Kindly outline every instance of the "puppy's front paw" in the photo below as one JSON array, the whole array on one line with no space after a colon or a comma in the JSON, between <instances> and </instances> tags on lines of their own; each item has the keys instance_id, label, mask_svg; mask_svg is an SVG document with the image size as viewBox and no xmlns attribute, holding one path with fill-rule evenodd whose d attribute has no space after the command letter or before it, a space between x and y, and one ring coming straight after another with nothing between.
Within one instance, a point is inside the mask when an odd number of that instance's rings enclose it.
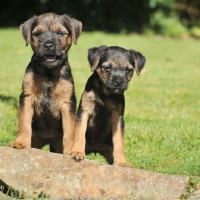
<instances>
[{"instance_id":1,"label":"puppy's front paw","mask_svg":"<svg viewBox=\"0 0 200 200\"><path fill-rule=\"evenodd\" d=\"M30 148L30 145L27 144L22 142L14 141L10 143L9 146L10 147L18 149Z\"/></svg>"},{"instance_id":2,"label":"puppy's front paw","mask_svg":"<svg viewBox=\"0 0 200 200\"><path fill-rule=\"evenodd\" d=\"M80 161L85 159L86 157L85 153L83 152L71 151L70 154L70 156L76 160L76 161Z\"/></svg>"},{"instance_id":3,"label":"puppy's front paw","mask_svg":"<svg viewBox=\"0 0 200 200\"><path fill-rule=\"evenodd\" d=\"M114 164L114 165L118 165L117 166L131 168L132 167L131 163L125 162L117 162L115 163Z\"/></svg>"}]
</instances>

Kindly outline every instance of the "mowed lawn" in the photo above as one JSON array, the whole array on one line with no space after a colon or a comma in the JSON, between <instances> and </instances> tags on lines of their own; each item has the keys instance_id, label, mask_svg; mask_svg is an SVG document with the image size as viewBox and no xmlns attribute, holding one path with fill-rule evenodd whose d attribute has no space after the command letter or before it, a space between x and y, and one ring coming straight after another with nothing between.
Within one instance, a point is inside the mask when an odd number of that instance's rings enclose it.
<instances>
[{"instance_id":1,"label":"mowed lawn","mask_svg":"<svg viewBox=\"0 0 200 200\"><path fill-rule=\"evenodd\" d=\"M126 100L125 119L125 152L127 160L132 163L133 167L158 172L169 174L180 174L194 176L200 175L200 40L190 39L179 39L165 38L156 36L152 37L142 36L136 35L108 34L100 32L83 32L76 45L73 44L68 54L70 63L75 81L76 94L78 103L87 79L91 73L87 59L87 49L91 47L103 45L104 44L109 46L113 45L135 50L139 51L147 58L147 62L140 76L134 75L128 89L125 93ZM19 29L0 29L0 117L0 145L6 146L16 137L17 133L18 113L18 98L21 92L21 85L24 72L32 54L31 46L25 47L25 42L22 37ZM99 155L93 154L87 157L93 160L104 162L104 159Z\"/></svg>"}]
</instances>

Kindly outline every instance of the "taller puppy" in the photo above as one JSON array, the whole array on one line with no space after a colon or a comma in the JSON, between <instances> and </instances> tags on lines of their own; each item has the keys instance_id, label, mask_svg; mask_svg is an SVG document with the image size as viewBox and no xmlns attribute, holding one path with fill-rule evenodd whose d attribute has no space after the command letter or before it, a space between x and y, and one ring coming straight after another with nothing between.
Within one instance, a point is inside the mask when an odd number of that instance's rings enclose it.
<instances>
[{"instance_id":1,"label":"taller puppy","mask_svg":"<svg viewBox=\"0 0 200 200\"><path fill-rule=\"evenodd\" d=\"M76 103L73 78L68 60L67 53L72 44L72 39L76 45L76 43L82 29L82 23L79 21L66 15L58 15L54 13L48 13L38 16L34 16L20 26L22 34L26 41L26 46L30 43L34 53L25 73L24 80L23 78L22 92L20 96L19 118L18 129L18 135L15 141L10 144L11 147L19 149L32 147L35 148L40 148L49 143L52 151L67 154L71 149L74 136Z\"/></svg>"},{"instance_id":2,"label":"taller puppy","mask_svg":"<svg viewBox=\"0 0 200 200\"><path fill-rule=\"evenodd\" d=\"M94 73L89 78L82 96L80 104L78 109L76 123L75 140L73 148L70 155L77 160L81 160L85 158L85 154L88 154L92 152L97 152L101 154L105 157L109 164L113 164L128 167L132 164L125 162L123 137L124 135L124 120L123 118L125 106L124 92L127 88L128 84L132 77L134 70L135 70L138 76L145 64L145 57L140 53L134 50L126 50L120 47L115 46L109 47L105 46L101 46L98 48L95 47L88 50L88 59L91 69Z\"/></svg>"}]
</instances>

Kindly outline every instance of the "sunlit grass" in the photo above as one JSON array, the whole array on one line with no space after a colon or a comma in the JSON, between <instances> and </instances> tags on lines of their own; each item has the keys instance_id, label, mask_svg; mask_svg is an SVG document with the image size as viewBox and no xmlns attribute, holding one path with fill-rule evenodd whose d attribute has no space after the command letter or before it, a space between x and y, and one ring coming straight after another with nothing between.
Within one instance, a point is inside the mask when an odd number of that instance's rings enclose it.
<instances>
[{"instance_id":1,"label":"sunlit grass","mask_svg":"<svg viewBox=\"0 0 200 200\"><path fill-rule=\"evenodd\" d=\"M139 78L135 74L125 94L126 99L125 120L126 129L125 138L125 151L127 160L133 164L133 167L170 174L200 175L200 94L199 90L200 86L200 61L199 57L200 47L200 41L192 39L185 40L156 37L149 37L134 35L123 35L107 34L100 32L89 33L83 32L76 45L72 45L68 55L75 82L77 101L78 102L84 89L87 78L91 74L87 59L87 49L91 47L103 45L115 45L130 49L134 49L140 51L147 59L147 63ZM1 71L0 78L0 145L7 145L17 135L17 118L18 98L21 91L21 84L24 72L32 54L30 46L25 48L25 43L18 29L0 29L0 46L1 50L0 59L0 67ZM88 158L103 162L102 156L91 154Z\"/></svg>"}]
</instances>

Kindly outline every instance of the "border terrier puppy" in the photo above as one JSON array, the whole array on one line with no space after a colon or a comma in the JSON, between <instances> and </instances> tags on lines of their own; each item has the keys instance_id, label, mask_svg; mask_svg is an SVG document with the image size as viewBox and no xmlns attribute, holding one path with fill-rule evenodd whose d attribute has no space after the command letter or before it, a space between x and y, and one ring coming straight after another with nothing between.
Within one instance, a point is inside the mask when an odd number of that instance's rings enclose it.
<instances>
[{"instance_id":1,"label":"border terrier puppy","mask_svg":"<svg viewBox=\"0 0 200 200\"><path fill-rule=\"evenodd\" d=\"M77 161L84 159L86 154L95 153L99 153L104 156L108 163L126 167L131 167L130 163L126 162L124 154L124 144L123 140L124 134L124 121L123 117L124 113L125 105L124 91L126 90L135 70L138 76L145 64L145 57L140 53L134 50L127 50L120 47L114 46L109 47L105 46L101 46L98 48L95 47L88 50L88 60L93 73L89 78L82 96L77 113L76 122L75 138L72 150L69 154Z\"/></svg>"},{"instance_id":2,"label":"border terrier puppy","mask_svg":"<svg viewBox=\"0 0 200 200\"><path fill-rule=\"evenodd\" d=\"M72 39L76 45L82 29L82 23L79 21L66 15L58 15L54 13L48 13L37 16L34 16L20 26L21 31L27 46L29 42L34 53L28 66L27 66L22 85L22 92L20 96L19 114L18 133L16 140L11 143L10 146L17 149L30 148L41 148L48 143L52 152L68 154L67 153L71 150L74 137L75 119L76 102L73 79L68 61L67 53L72 44Z\"/></svg>"}]
</instances>

